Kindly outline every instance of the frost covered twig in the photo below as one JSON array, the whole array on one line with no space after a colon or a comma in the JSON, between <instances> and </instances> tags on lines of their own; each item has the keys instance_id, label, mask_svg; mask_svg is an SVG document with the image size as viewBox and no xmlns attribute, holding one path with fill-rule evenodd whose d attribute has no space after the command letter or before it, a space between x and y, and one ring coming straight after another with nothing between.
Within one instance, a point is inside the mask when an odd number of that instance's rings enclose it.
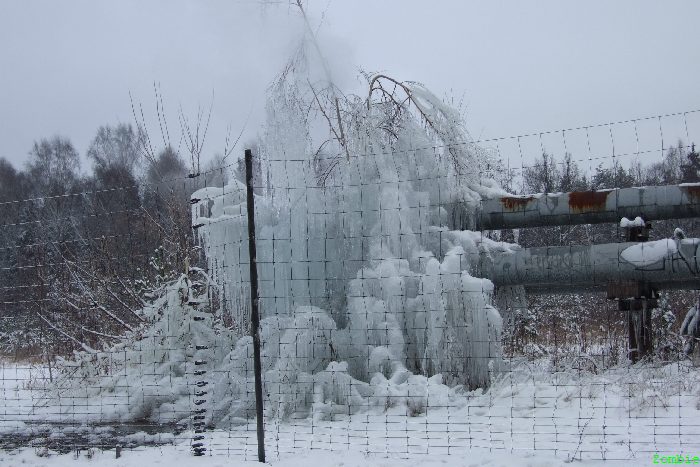
<instances>
[{"instance_id":1,"label":"frost covered twig","mask_svg":"<svg viewBox=\"0 0 700 467\"><path fill-rule=\"evenodd\" d=\"M338 129L337 131L322 104L316 91L310 81L307 80L309 87L313 94L319 109L328 124L330 131L334 134L335 138L344 150L349 161L350 155L347 145L340 115L339 104L338 98L334 97L338 125ZM316 153L317 155L326 143L325 141L319 148Z\"/></svg>"},{"instance_id":2,"label":"frost covered twig","mask_svg":"<svg viewBox=\"0 0 700 467\"><path fill-rule=\"evenodd\" d=\"M455 169L459 172L466 167L455 147L458 144L463 144L467 142L456 140L453 129L438 122L439 118L447 119L449 124L457 124L457 119L453 112L447 112L446 107L436 104L437 100L418 83L402 82L383 74L372 75L369 81L369 91L367 99L367 107L370 108L372 101L372 96L375 91L381 92L385 99L394 106L397 114L406 108L406 103L412 103L418 112L422 120L429 128L442 142L450 154ZM394 89L391 93L384 88L381 81L387 81L394 85ZM398 86L405 94L404 100L398 100L395 91ZM427 106L432 105L432 110ZM421 98L426 101L422 103Z\"/></svg>"},{"instance_id":3,"label":"frost covered twig","mask_svg":"<svg viewBox=\"0 0 700 467\"><path fill-rule=\"evenodd\" d=\"M41 313L37 312L37 316L43 321L52 329L75 343L81 347L85 351L91 353L96 353L97 351L69 334L55 326L51 321L44 317Z\"/></svg>"},{"instance_id":4,"label":"frost covered twig","mask_svg":"<svg viewBox=\"0 0 700 467\"><path fill-rule=\"evenodd\" d=\"M197 114L196 124L193 130L188 119L185 115L181 105L179 111L178 118L180 122L182 138L186 140L187 148L190 156L192 175L198 175L200 172L201 158L210 122L214 100L214 93L212 90L212 97L206 121L202 129L203 110L199 108Z\"/></svg>"}]
</instances>

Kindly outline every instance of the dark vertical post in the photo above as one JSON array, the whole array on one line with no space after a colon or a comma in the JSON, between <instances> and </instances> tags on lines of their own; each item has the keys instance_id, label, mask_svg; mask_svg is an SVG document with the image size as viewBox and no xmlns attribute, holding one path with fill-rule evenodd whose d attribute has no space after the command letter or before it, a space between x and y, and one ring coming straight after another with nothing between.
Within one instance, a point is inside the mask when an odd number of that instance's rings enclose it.
<instances>
[{"instance_id":1,"label":"dark vertical post","mask_svg":"<svg viewBox=\"0 0 700 467\"><path fill-rule=\"evenodd\" d=\"M254 197L252 151L246 148L245 153L246 185L247 189L247 202L249 245L250 279L251 301L251 334L253 338L254 360L255 388L257 423L258 456L259 462L265 462L262 384L259 327L259 312L258 307L259 301L256 256L254 209Z\"/></svg>"},{"instance_id":2,"label":"dark vertical post","mask_svg":"<svg viewBox=\"0 0 700 467\"><path fill-rule=\"evenodd\" d=\"M638 311L634 311L634 300L629 300L629 310L627 311L628 317L628 332L629 350L628 355L632 363L636 363L639 359L640 351L639 326Z\"/></svg>"},{"instance_id":3,"label":"dark vertical post","mask_svg":"<svg viewBox=\"0 0 700 467\"><path fill-rule=\"evenodd\" d=\"M646 356L651 355L653 348L651 315L652 309L655 308L653 299L644 299L642 305L642 309L640 312L640 324L642 332L641 343L641 352L642 356Z\"/></svg>"}]
</instances>

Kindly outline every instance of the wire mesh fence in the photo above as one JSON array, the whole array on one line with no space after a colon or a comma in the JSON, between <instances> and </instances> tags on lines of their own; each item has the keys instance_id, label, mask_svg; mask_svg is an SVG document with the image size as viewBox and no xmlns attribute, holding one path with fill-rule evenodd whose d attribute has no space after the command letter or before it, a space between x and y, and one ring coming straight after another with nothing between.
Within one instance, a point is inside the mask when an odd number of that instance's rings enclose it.
<instances>
[{"instance_id":1,"label":"wire mesh fence","mask_svg":"<svg viewBox=\"0 0 700 467\"><path fill-rule=\"evenodd\" d=\"M260 337L266 451L271 458L307 449L350 450L392 455L465 454L475 450L550 453L560 459L643 459L654 453L698 452L700 375L688 347L696 323L683 323L690 336L682 336L682 314L698 300L692 291L662 291L650 309L653 349L636 363L630 362L629 311L597 290L529 292L519 285L499 286L487 277L495 260L534 247L615 243L625 239L620 224L580 225L474 232L483 198L504 196L499 184L520 193L566 191L639 184L691 182L693 145L700 129L697 111L489 141L430 146L423 141L401 140L392 147L368 146L350 156L299 158L299 152L258 152L251 165L255 207ZM64 194L0 202L2 217L2 356L0 442L4 450L27 446L64 452L79 449L144 449L150 445L177 443L195 454L257 458L249 244L245 183L235 165L166 181L80 188ZM656 256L642 256L651 271L670 263L682 244L695 248L696 219L656 222L648 243L669 238L680 225L686 234Z\"/></svg>"}]
</instances>

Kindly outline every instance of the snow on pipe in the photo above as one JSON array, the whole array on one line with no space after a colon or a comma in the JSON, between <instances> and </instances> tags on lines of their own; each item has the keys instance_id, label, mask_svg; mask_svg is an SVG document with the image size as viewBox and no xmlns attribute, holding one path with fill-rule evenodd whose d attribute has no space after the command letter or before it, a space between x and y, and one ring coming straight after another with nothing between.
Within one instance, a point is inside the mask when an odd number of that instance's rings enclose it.
<instances>
[{"instance_id":1,"label":"snow on pipe","mask_svg":"<svg viewBox=\"0 0 700 467\"><path fill-rule=\"evenodd\" d=\"M541 293L574 291L604 288L609 282L636 281L647 282L659 289L685 288L700 289L700 239L694 238L668 239L638 243L618 243L583 246L569 246L530 248L491 254L482 254L480 264L482 276L490 279L496 287L522 285L529 293Z\"/></svg>"},{"instance_id":2,"label":"snow on pipe","mask_svg":"<svg viewBox=\"0 0 700 467\"><path fill-rule=\"evenodd\" d=\"M677 219L692 217L700 217L700 184L682 184L678 185L623 188L595 191L507 196L482 200L481 206L476 221L478 230L489 230L546 226L619 222L622 217L634 218L640 216L645 220Z\"/></svg>"}]
</instances>

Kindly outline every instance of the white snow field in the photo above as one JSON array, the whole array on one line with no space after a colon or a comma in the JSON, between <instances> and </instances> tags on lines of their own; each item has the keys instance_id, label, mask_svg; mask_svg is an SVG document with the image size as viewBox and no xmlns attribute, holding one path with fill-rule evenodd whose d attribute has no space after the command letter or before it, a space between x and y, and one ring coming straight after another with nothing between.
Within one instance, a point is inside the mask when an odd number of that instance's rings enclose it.
<instances>
[{"instance_id":1,"label":"white snow field","mask_svg":"<svg viewBox=\"0 0 700 467\"><path fill-rule=\"evenodd\" d=\"M466 456L426 455L404 458L381 454L366 454L360 451L331 452L327 451L301 451L269 460L264 465L254 460L241 460L218 456L192 457L182 446L163 446L156 448L141 449L133 452L124 452L120 458L116 459L113 451L82 452L63 455L38 456L34 450L28 449L9 454L0 452L0 465L6 466L65 467L71 466L130 467L158 466L177 467L193 466L202 467L254 467L265 465L276 467L414 467L418 465L425 467L465 466L463 467L496 466L549 467L562 465L562 460L539 454L511 454L497 451L473 450ZM604 465L604 461L581 461L575 465L593 466Z\"/></svg>"},{"instance_id":2,"label":"white snow field","mask_svg":"<svg viewBox=\"0 0 700 467\"><path fill-rule=\"evenodd\" d=\"M491 465L557 465L576 458L594 466L600 460L649 462L653 455L697 455L700 450L700 371L686 363L652 367L620 367L597 374L550 373L535 362L521 364L494 383L488 391L452 391L448 394L440 394L442 386L434 386L436 400L448 401L449 406L430 407L430 392L423 414L408 416L409 408L404 402L382 411L369 406L352 415L337 414L326 420L310 418L282 420L270 417L266 421L266 450L272 465L302 465L315 459L327 465L406 465L419 459L422 465ZM23 462L33 465L73 465L75 452L61 455L45 447L45 437L64 438L69 445L74 432L86 433L90 442L109 450L101 452L99 448L80 454L81 462L90 463L86 456L94 454L100 465L133 465L144 462L177 465L240 465L245 459L253 465L257 455L255 424L214 429L206 433L204 442L211 457L196 458L189 452L191 433L150 435L138 433L121 436L87 426L66 427L48 426L49 433L34 439L35 446L0 454L0 466ZM5 363L2 375L2 395L7 402L3 411L0 438L12 435L36 435L39 428L30 423L44 394L24 388L24 377L37 370ZM131 440L134 447L124 449L122 459L116 461L113 444L129 445ZM153 440L174 445L144 447L138 445Z\"/></svg>"}]
</instances>

